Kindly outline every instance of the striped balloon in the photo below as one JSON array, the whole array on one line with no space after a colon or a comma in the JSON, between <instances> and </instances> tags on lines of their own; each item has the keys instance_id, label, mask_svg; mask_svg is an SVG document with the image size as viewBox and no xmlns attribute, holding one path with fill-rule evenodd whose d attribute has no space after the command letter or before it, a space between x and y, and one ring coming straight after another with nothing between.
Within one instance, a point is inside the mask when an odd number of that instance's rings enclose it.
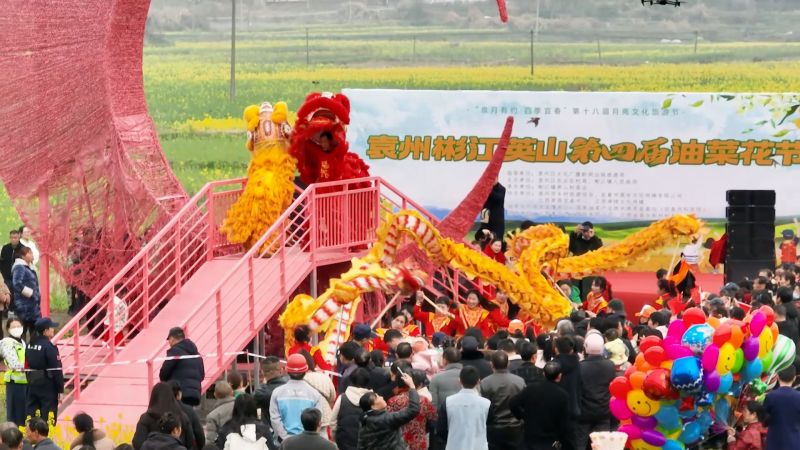
<instances>
[{"instance_id":1,"label":"striped balloon","mask_svg":"<svg viewBox=\"0 0 800 450\"><path fill-rule=\"evenodd\" d=\"M786 368L792 364L795 358L796 352L796 345L791 339L783 335L779 335L772 351L773 360L768 373L776 373Z\"/></svg>"}]
</instances>

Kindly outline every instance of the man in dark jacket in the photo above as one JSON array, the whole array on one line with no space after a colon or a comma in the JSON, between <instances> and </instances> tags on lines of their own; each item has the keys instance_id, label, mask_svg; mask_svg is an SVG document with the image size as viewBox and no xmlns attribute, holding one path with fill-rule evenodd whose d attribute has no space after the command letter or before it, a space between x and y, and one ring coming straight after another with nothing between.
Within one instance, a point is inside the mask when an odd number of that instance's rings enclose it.
<instances>
[{"instance_id":1,"label":"man in dark jacket","mask_svg":"<svg viewBox=\"0 0 800 450\"><path fill-rule=\"evenodd\" d=\"M595 233L594 228L592 223L587 221L577 226L574 232L570 233L569 238L569 252L574 256L579 256L598 249L603 246L603 242Z\"/></svg>"},{"instance_id":2,"label":"man in dark jacket","mask_svg":"<svg viewBox=\"0 0 800 450\"><path fill-rule=\"evenodd\" d=\"M472 336L464 336L460 343L462 352L461 357L461 363L463 367L474 367L478 372L482 380L493 373L491 366L484 356L483 352L480 351L480 343Z\"/></svg>"},{"instance_id":3,"label":"man in dark jacket","mask_svg":"<svg viewBox=\"0 0 800 450\"><path fill-rule=\"evenodd\" d=\"M510 399L520 393L525 388L525 381L519 376L509 373L508 368L509 363L507 354L501 350L493 353L491 359L494 373L483 380L480 385L481 395L491 402L487 426L487 439L490 450L516 449L520 445L522 438L522 422L511 413L509 405Z\"/></svg>"},{"instance_id":4,"label":"man in dark jacket","mask_svg":"<svg viewBox=\"0 0 800 450\"><path fill-rule=\"evenodd\" d=\"M0 274L2 272L3 280L10 289L12 285L12 267L16 258L15 254L17 249L20 245L20 234L18 230L12 230L9 234L9 243L5 244L0 251Z\"/></svg>"},{"instance_id":5,"label":"man in dark jacket","mask_svg":"<svg viewBox=\"0 0 800 450\"><path fill-rule=\"evenodd\" d=\"M264 359L262 366L263 382L254 392L254 398L258 406L261 410L261 420L271 427L271 419L269 416L269 407L273 391L278 387L287 383L288 377L285 375L283 366L279 358L274 356L269 356Z\"/></svg>"},{"instance_id":6,"label":"man in dark jacket","mask_svg":"<svg viewBox=\"0 0 800 450\"><path fill-rule=\"evenodd\" d=\"M574 432L570 437L570 446L574 447L576 437L575 432L577 422L581 414L580 404L582 396L582 383L578 356L575 352L575 340L570 336L563 336L556 339L555 344L555 348L557 355L553 359L559 363L561 376L559 384L567 393L569 398L568 407L570 419L570 429Z\"/></svg>"},{"instance_id":7,"label":"man in dark jacket","mask_svg":"<svg viewBox=\"0 0 800 450\"><path fill-rule=\"evenodd\" d=\"M518 342L518 351L522 362L517 369L510 370L511 373L520 377L524 380L526 385L528 385L536 381L544 381L544 375L542 369L535 366L535 360L537 352L536 346L531 342L522 340Z\"/></svg>"},{"instance_id":8,"label":"man in dark jacket","mask_svg":"<svg viewBox=\"0 0 800 450\"><path fill-rule=\"evenodd\" d=\"M408 407L402 410L390 413L386 412L386 401L380 396L371 392L363 395L359 402L361 409L365 412L359 434L358 445L358 450L407 450L407 446L400 433L400 428L414 419L420 411L419 397L413 379L409 373L404 373L401 377L402 381L409 387L408 395L409 399Z\"/></svg>"},{"instance_id":9,"label":"man in dark jacket","mask_svg":"<svg viewBox=\"0 0 800 450\"><path fill-rule=\"evenodd\" d=\"M571 450L569 437L571 433L568 406L568 395L558 384L561 377L560 364L554 361L549 361L544 368L544 375L546 380L534 382L526 386L520 394L511 399L510 408L513 414L518 418L523 420L525 437L521 449L530 450L553 450L555 442L560 442L563 450Z\"/></svg>"},{"instance_id":10,"label":"man in dark jacket","mask_svg":"<svg viewBox=\"0 0 800 450\"><path fill-rule=\"evenodd\" d=\"M165 361L158 376L162 382L175 380L179 383L182 393L182 402L191 406L199 406L201 395L201 384L205 376L204 369L204 364L196 346L192 341L186 338L183 329L179 327L172 327L169 332L167 340L171 348L167 350L167 357L196 356L195 358L179 359L172 359Z\"/></svg>"},{"instance_id":11,"label":"man in dark jacket","mask_svg":"<svg viewBox=\"0 0 800 450\"><path fill-rule=\"evenodd\" d=\"M30 370L27 373L28 389L26 401L26 416L31 417L38 416L52 423L57 419L58 395L64 392L64 378L58 349L51 341L58 324L46 317L35 321L37 336L32 339L25 352L25 367Z\"/></svg>"},{"instance_id":12,"label":"man in dark jacket","mask_svg":"<svg viewBox=\"0 0 800 450\"><path fill-rule=\"evenodd\" d=\"M203 426L197 413L194 408L182 402L182 390L180 384L175 380L170 381L176 400L182 408L183 411L190 421L194 440L198 449L202 449L205 445L206 441L203 431Z\"/></svg>"},{"instance_id":13,"label":"man in dark jacket","mask_svg":"<svg viewBox=\"0 0 800 450\"><path fill-rule=\"evenodd\" d=\"M604 343L603 336L595 330L591 330L587 335L584 344L586 357L580 364L580 372L582 387L580 419L577 428L576 448L583 449L587 446L590 433L596 431L611 431L611 416L609 406L610 399L609 386L616 375L616 371L614 363L603 357Z\"/></svg>"},{"instance_id":14,"label":"man in dark jacket","mask_svg":"<svg viewBox=\"0 0 800 450\"><path fill-rule=\"evenodd\" d=\"M315 408L308 408L301 413L301 421L304 428L304 432L298 435L292 436L283 441L279 450L337 450L337 446L320 435L322 413Z\"/></svg>"}]
</instances>

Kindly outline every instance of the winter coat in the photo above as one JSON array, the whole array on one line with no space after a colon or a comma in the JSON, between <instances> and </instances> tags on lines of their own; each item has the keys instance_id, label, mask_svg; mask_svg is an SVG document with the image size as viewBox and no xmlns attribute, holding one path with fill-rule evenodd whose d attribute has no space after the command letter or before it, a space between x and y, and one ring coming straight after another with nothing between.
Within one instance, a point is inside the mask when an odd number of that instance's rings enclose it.
<instances>
[{"instance_id":1,"label":"winter coat","mask_svg":"<svg viewBox=\"0 0 800 450\"><path fill-rule=\"evenodd\" d=\"M508 370L499 370L483 380L480 384L480 391L482 396L490 401L489 422L487 425L491 428L497 428L518 427L522 425L520 421L511 412L509 406L510 400L524 389L525 385L525 381L519 376L509 373Z\"/></svg>"},{"instance_id":2,"label":"winter coat","mask_svg":"<svg viewBox=\"0 0 800 450\"><path fill-rule=\"evenodd\" d=\"M735 442L729 443L728 448L730 450L763 450L765 447L767 432L767 428L759 422L753 422L755 423L748 424L741 432L737 433Z\"/></svg>"},{"instance_id":3,"label":"winter coat","mask_svg":"<svg viewBox=\"0 0 800 450\"><path fill-rule=\"evenodd\" d=\"M205 376L204 367L202 358L190 358L192 359L174 360L168 360L164 362L159 374L160 381L165 382L175 380L179 383L182 393L182 401L187 404L195 406L199 404L201 396L201 384ZM167 356L172 357L194 355L199 355L196 345L190 339L183 339L167 350Z\"/></svg>"},{"instance_id":4,"label":"winter coat","mask_svg":"<svg viewBox=\"0 0 800 450\"><path fill-rule=\"evenodd\" d=\"M158 432L151 432L148 436L146 441L141 445L141 450L187 450L185 446L182 445L181 441L170 435Z\"/></svg>"},{"instance_id":5,"label":"winter coat","mask_svg":"<svg viewBox=\"0 0 800 450\"><path fill-rule=\"evenodd\" d=\"M493 370L490 363L485 358L484 354L479 351L464 351L462 354L462 358L460 362L463 367L473 366L478 372L482 380L492 374Z\"/></svg>"},{"instance_id":6,"label":"winter coat","mask_svg":"<svg viewBox=\"0 0 800 450\"><path fill-rule=\"evenodd\" d=\"M474 389L464 388L444 401L438 413L439 415L436 430L439 438L447 442L445 450L488 450L487 431L487 424L490 408L490 401L482 396Z\"/></svg>"},{"instance_id":7,"label":"winter coat","mask_svg":"<svg viewBox=\"0 0 800 450\"><path fill-rule=\"evenodd\" d=\"M153 434L160 434L158 424L160 414L154 414L146 412L141 415L136 427L135 433L132 439L132 444L135 450L142 450L145 441ZM181 424L182 428L181 441L182 445L188 449L197 449L196 444L194 441L194 434L190 420L185 414L181 413Z\"/></svg>"},{"instance_id":8,"label":"winter coat","mask_svg":"<svg viewBox=\"0 0 800 450\"><path fill-rule=\"evenodd\" d=\"M282 450L337 450L337 447L336 445L316 433L305 431L303 433L289 438L283 442L280 448ZM338 450L343 450L340 447Z\"/></svg>"},{"instance_id":9,"label":"winter coat","mask_svg":"<svg viewBox=\"0 0 800 450\"><path fill-rule=\"evenodd\" d=\"M401 435L400 428L414 419L420 411L419 395L412 389L409 393L409 406L401 411L389 413L385 410L372 410L363 415L361 422L361 428L358 440L358 450L407 450L407 446Z\"/></svg>"},{"instance_id":10,"label":"winter coat","mask_svg":"<svg viewBox=\"0 0 800 450\"><path fill-rule=\"evenodd\" d=\"M578 357L576 354L567 354L563 355L558 355L553 359L560 363L562 370L562 376L559 385L566 391L569 396L569 400L568 407L571 419L576 419L580 417L581 411L580 404L582 396L582 382Z\"/></svg>"},{"instance_id":11,"label":"winter coat","mask_svg":"<svg viewBox=\"0 0 800 450\"><path fill-rule=\"evenodd\" d=\"M598 355L592 355L586 357L580 364L580 375L582 383L580 418L582 422L592 422L606 420L610 419L610 413L609 404L610 400L609 385L616 375L616 370L613 362Z\"/></svg>"},{"instance_id":12,"label":"winter coat","mask_svg":"<svg viewBox=\"0 0 800 450\"><path fill-rule=\"evenodd\" d=\"M523 420L524 428L524 439L529 448L534 448L533 444L544 444L545 448L552 448L551 444L555 441L559 441L566 446L570 437L574 432L568 409L568 395L565 390L555 383L548 381L537 381L526 386L520 394L512 398L510 405L512 413L518 418Z\"/></svg>"},{"instance_id":13,"label":"winter coat","mask_svg":"<svg viewBox=\"0 0 800 450\"><path fill-rule=\"evenodd\" d=\"M432 377L429 388L432 395L432 402L434 407L438 410L446 398L460 391L462 387L460 381L460 372L463 367L461 363L450 363L443 370Z\"/></svg>"},{"instance_id":14,"label":"winter coat","mask_svg":"<svg viewBox=\"0 0 800 450\"><path fill-rule=\"evenodd\" d=\"M545 378L543 370L535 365L534 363L527 361L521 364L516 369L510 370L510 372L520 377L525 381L526 385L530 384L537 381L544 381Z\"/></svg>"},{"instance_id":15,"label":"winter coat","mask_svg":"<svg viewBox=\"0 0 800 450\"><path fill-rule=\"evenodd\" d=\"M304 428L300 420L301 412L308 408L316 408L321 411L324 407L323 405L326 401L319 392L303 380L290 380L286 384L275 389L271 397L269 411L273 431L276 437L285 440L288 436L302 433Z\"/></svg>"},{"instance_id":16,"label":"winter coat","mask_svg":"<svg viewBox=\"0 0 800 450\"><path fill-rule=\"evenodd\" d=\"M37 274L23 259L17 258L14 263L12 270L12 287L14 306L16 315L22 320L28 322L34 322L41 318L40 303L40 294Z\"/></svg>"},{"instance_id":17,"label":"winter coat","mask_svg":"<svg viewBox=\"0 0 800 450\"><path fill-rule=\"evenodd\" d=\"M234 401L234 397L230 397L221 400L213 410L206 416L206 440L210 443L216 441L219 432L226 423L231 420L233 411Z\"/></svg>"},{"instance_id":18,"label":"winter coat","mask_svg":"<svg viewBox=\"0 0 800 450\"><path fill-rule=\"evenodd\" d=\"M280 376L269 380L265 383L260 385L254 392L254 399L261 410L261 420L268 425L270 425L269 409L271 397L273 392L276 388L285 384L288 380L288 376Z\"/></svg>"},{"instance_id":19,"label":"winter coat","mask_svg":"<svg viewBox=\"0 0 800 450\"><path fill-rule=\"evenodd\" d=\"M115 446L112 440L106 437L106 433L102 430L96 429L93 432L94 449L99 450L114 450ZM81 433L74 439L70 446L70 450L79 450L83 448L83 445L81 443L83 434Z\"/></svg>"},{"instance_id":20,"label":"winter coat","mask_svg":"<svg viewBox=\"0 0 800 450\"><path fill-rule=\"evenodd\" d=\"M360 398L365 394L372 391L366 388L360 388L353 386L349 386L343 395L339 396L336 401L333 408L333 419L331 425L331 431L336 444L340 450L355 450L357 447L363 412L359 406Z\"/></svg>"},{"instance_id":21,"label":"winter coat","mask_svg":"<svg viewBox=\"0 0 800 450\"><path fill-rule=\"evenodd\" d=\"M197 413L194 408L184 403L179 403L183 411L190 421L192 433L191 440L193 446L198 449L202 449L205 445L206 441L203 431L203 426Z\"/></svg>"}]
</instances>

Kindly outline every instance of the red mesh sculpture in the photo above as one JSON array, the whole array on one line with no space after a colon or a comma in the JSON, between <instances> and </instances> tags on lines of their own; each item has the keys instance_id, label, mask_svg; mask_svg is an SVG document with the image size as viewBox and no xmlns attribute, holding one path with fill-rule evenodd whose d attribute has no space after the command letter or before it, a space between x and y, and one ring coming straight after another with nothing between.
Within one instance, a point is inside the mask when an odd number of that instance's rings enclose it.
<instances>
[{"instance_id":1,"label":"red mesh sculpture","mask_svg":"<svg viewBox=\"0 0 800 450\"><path fill-rule=\"evenodd\" d=\"M5 0L0 18L0 155L0 176L20 215L31 227L42 251L48 255L53 267L71 283L91 296L129 261L148 237L186 202L186 193L173 174L161 150L154 125L147 113L142 80L142 56L144 31L150 0Z\"/></svg>"}]
</instances>

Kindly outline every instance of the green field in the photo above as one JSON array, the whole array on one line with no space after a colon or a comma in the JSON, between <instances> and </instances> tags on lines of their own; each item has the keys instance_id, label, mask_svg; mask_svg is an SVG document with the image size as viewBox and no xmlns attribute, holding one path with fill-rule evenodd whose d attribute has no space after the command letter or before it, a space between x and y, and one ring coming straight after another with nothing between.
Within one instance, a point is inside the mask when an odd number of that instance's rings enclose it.
<instances>
[{"instance_id":1,"label":"green field","mask_svg":"<svg viewBox=\"0 0 800 450\"><path fill-rule=\"evenodd\" d=\"M209 180L243 176L249 161L239 118L244 107L255 102L286 100L292 110L298 106L307 93L314 91L336 91L347 88L540 90L603 91L800 92L800 43L774 42L752 42L714 43L700 40L695 54L693 39L664 45L654 38L635 42L628 40L598 42L587 38L585 42L562 43L544 39L535 44L535 75L530 74L530 33L488 30L454 30L441 27L418 28L389 26L378 28L354 28L345 32L328 28L310 28L307 53L305 28L281 29L268 32L243 32L237 44L237 97L229 100L229 37L218 33L163 33L151 38L145 48L144 65L145 89L150 112L160 131L162 146L180 181L193 194ZM0 228L10 229L20 222L4 191L0 195ZM624 237L632 228L607 225L600 231L608 241Z\"/></svg>"}]
</instances>

